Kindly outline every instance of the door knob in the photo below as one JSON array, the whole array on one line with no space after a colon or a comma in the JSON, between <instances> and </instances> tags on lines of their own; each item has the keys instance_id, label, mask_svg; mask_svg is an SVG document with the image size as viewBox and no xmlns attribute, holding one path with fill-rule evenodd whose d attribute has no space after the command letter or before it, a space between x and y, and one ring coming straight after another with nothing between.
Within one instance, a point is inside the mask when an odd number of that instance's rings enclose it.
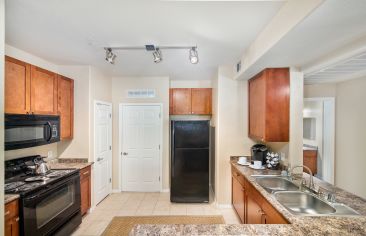
<instances>
[{"instance_id":1,"label":"door knob","mask_svg":"<svg viewBox=\"0 0 366 236\"><path fill-rule=\"evenodd\" d=\"M97 161L101 161L105 158L97 158Z\"/></svg>"},{"instance_id":2,"label":"door knob","mask_svg":"<svg viewBox=\"0 0 366 236\"><path fill-rule=\"evenodd\" d=\"M124 155L128 155L128 153L126 152L121 153Z\"/></svg>"}]
</instances>

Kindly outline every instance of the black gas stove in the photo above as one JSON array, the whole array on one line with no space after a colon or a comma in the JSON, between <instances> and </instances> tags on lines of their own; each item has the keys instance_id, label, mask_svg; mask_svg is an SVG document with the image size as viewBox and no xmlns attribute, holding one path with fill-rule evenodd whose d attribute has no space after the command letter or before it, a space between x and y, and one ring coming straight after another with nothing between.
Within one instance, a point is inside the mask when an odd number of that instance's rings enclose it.
<instances>
[{"instance_id":1,"label":"black gas stove","mask_svg":"<svg viewBox=\"0 0 366 236\"><path fill-rule=\"evenodd\" d=\"M51 170L43 175L37 175L30 171L26 163L40 156L29 156L5 162L5 193L10 194L20 194L19 204L20 226L20 235L30 235L34 236L41 235L70 235L73 230L81 223L81 218L80 207L81 203L80 198L80 184L79 169L73 169Z\"/></svg>"},{"instance_id":2,"label":"black gas stove","mask_svg":"<svg viewBox=\"0 0 366 236\"><path fill-rule=\"evenodd\" d=\"M23 173L20 174L8 179L6 179L5 184L5 193L9 194L12 193L23 195L26 195L32 192L36 192L40 189L60 180L79 171L75 169L65 169L63 170L51 170L44 175L36 175L29 172Z\"/></svg>"}]
</instances>

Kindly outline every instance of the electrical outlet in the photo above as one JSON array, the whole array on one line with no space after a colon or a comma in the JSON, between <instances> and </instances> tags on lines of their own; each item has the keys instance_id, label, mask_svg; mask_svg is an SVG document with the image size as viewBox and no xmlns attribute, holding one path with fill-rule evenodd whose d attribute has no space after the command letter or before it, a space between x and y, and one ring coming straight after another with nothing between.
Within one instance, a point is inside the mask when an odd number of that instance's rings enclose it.
<instances>
[{"instance_id":1,"label":"electrical outlet","mask_svg":"<svg viewBox=\"0 0 366 236\"><path fill-rule=\"evenodd\" d=\"M53 157L53 151L48 151L47 158L50 159Z\"/></svg>"}]
</instances>

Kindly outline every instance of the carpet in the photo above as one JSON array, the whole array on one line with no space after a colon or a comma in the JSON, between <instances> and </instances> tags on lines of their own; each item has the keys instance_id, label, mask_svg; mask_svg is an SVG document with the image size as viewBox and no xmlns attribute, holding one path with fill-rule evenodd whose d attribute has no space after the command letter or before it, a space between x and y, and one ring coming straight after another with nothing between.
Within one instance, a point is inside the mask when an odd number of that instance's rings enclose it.
<instances>
[{"instance_id":1,"label":"carpet","mask_svg":"<svg viewBox=\"0 0 366 236\"><path fill-rule=\"evenodd\" d=\"M128 235L132 228L137 224L224 224L225 222L222 216L218 215L219 216L128 216L114 217L105 230L102 235L105 236Z\"/></svg>"}]
</instances>

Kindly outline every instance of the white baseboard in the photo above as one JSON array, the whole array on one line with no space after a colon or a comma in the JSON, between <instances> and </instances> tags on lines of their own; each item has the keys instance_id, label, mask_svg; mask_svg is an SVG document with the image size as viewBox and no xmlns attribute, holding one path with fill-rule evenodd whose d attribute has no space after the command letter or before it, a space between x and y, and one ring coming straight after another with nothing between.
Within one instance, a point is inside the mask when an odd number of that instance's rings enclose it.
<instances>
[{"instance_id":1,"label":"white baseboard","mask_svg":"<svg viewBox=\"0 0 366 236\"><path fill-rule=\"evenodd\" d=\"M169 193L170 191L169 187L168 189L162 189L162 191L161 192L165 193Z\"/></svg>"},{"instance_id":2,"label":"white baseboard","mask_svg":"<svg viewBox=\"0 0 366 236\"><path fill-rule=\"evenodd\" d=\"M112 189L112 193L120 193L122 191L119 189Z\"/></svg>"}]
</instances>

